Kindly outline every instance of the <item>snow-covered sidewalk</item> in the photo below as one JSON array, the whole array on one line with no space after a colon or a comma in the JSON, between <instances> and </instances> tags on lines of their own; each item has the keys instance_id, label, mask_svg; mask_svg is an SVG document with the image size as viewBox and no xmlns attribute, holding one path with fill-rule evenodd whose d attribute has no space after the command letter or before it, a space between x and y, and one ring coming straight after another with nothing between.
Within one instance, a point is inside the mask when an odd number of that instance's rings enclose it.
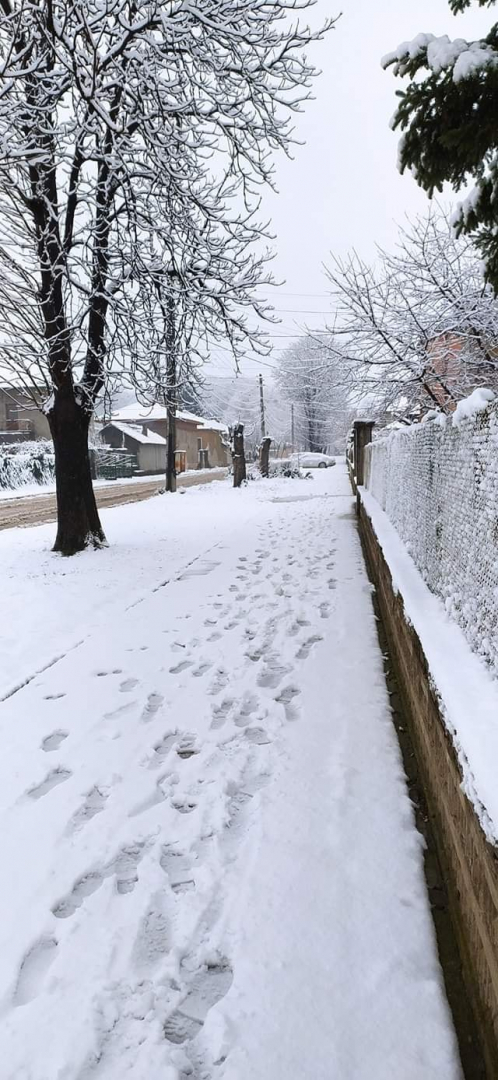
<instances>
[{"instance_id":1,"label":"snow-covered sidewalk","mask_svg":"<svg viewBox=\"0 0 498 1080\"><path fill-rule=\"evenodd\" d=\"M9 666L3 674L2 732L0 945L2 1014L0 1052L5 1080L337 1080L458 1080L461 1074L442 983L422 870L422 853L392 725L371 601L343 464L312 479L259 482L235 493L227 483L104 512L105 529L114 547L66 561L38 550L53 535L51 527L2 534L0 544L9 575L0 646Z\"/></svg>"}]
</instances>

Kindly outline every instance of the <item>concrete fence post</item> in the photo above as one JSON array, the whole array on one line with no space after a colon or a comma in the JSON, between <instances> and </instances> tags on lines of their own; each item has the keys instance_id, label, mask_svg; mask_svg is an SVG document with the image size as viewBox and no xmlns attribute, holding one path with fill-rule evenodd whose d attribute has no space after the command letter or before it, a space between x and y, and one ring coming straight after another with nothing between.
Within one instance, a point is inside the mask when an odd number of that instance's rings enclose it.
<instances>
[{"instance_id":1,"label":"concrete fence post","mask_svg":"<svg viewBox=\"0 0 498 1080\"><path fill-rule=\"evenodd\" d=\"M353 428L354 432L353 452L354 456L354 472L356 479L356 484L359 486L364 484L364 450L366 445L371 442L374 423L373 421L358 421L354 422Z\"/></svg>"}]
</instances>

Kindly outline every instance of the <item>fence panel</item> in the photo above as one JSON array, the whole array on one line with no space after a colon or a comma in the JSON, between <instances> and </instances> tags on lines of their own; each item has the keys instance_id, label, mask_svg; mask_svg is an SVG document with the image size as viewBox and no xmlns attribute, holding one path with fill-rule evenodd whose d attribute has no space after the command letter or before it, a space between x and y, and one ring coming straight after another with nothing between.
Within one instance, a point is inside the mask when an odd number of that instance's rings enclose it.
<instances>
[{"instance_id":1,"label":"fence panel","mask_svg":"<svg viewBox=\"0 0 498 1080\"><path fill-rule=\"evenodd\" d=\"M462 628L473 650L487 662L498 678L498 403L494 403L456 425L450 419L429 421L379 437L366 450L365 485L381 506L400 535L429 588L443 600L448 613Z\"/></svg>"}]
</instances>

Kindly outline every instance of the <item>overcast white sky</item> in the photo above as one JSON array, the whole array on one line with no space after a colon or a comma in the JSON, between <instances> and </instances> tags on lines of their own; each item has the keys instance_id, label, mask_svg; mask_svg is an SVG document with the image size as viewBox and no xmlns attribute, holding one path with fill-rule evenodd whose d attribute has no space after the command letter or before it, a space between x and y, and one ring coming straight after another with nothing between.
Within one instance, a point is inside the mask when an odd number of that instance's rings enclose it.
<instances>
[{"instance_id":1,"label":"overcast white sky","mask_svg":"<svg viewBox=\"0 0 498 1080\"><path fill-rule=\"evenodd\" d=\"M421 31L475 39L488 31L493 20L491 11L475 8L464 16L453 17L446 0L341 0L318 0L312 15L314 25L343 9L341 18L323 42L316 45L310 56L322 72L315 84L315 99L297 119L296 134L305 144L295 148L294 161L278 160L276 173L279 195L267 194L264 211L273 219L277 255L273 265L274 276L286 280L281 289L270 292L283 323L272 330L275 351L287 345L303 325L322 326L326 316L310 316L308 311L328 311L327 286L322 269L331 251L342 255L353 247L366 258L373 257L376 243L392 247L396 240L396 223L428 207L428 199L407 173L401 178L396 167L398 135L391 132L388 123L396 107L395 91L402 83L389 71L382 71L379 58ZM219 374L230 374L233 369L229 354L219 352L215 363ZM244 374L257 373L258 365L248 360L244 366Z\"/></svg>"}]
</instances>

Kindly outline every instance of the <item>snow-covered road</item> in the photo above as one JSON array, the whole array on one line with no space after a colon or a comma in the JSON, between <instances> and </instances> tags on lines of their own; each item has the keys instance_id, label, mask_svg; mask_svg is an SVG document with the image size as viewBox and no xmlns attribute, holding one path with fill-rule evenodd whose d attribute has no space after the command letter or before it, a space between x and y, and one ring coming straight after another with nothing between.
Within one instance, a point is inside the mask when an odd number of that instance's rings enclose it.
<instances>
[{"instance_id":1,"label":"snow-covered road","mask_svg":"<svg viewBox=\"0 0 498 1080\"><path fill-rule=\"evenodd\" d=\"M65 561L48 553L50 527L2 534L0 548L8 571L0 641L3 684L0 831L1 1061L5 1080L376 1080L458 1080L461 1074L442 983L423 877L421 841L415 829L390 713L371 601L343 464L307 480L261 481L235 493L227 483L105 512L104 523L112 548Z\"/></svg>"}]
</instances>

